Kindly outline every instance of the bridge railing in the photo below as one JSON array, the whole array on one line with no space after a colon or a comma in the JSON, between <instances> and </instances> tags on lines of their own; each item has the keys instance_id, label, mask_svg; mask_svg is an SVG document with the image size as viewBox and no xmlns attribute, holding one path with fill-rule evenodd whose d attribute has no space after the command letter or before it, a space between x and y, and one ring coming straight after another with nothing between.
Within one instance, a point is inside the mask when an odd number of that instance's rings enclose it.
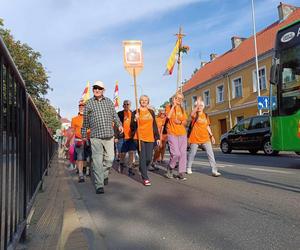
<instances>
[{"instance_id":1,"label":"bridge railing","mask_svg":"<svg viewBox=\"0 0 300 250\"><path fill-rule=\"evenodd\" d=\"M42 183L43 178L47 171L50 160L57 146L48 130L31 98L26 91L25 84L12 59L1 37L0 38L0 222L0 249L14 249L19 240L26 235L26 222L35 197Z\"/></svg>"}]
</instances>

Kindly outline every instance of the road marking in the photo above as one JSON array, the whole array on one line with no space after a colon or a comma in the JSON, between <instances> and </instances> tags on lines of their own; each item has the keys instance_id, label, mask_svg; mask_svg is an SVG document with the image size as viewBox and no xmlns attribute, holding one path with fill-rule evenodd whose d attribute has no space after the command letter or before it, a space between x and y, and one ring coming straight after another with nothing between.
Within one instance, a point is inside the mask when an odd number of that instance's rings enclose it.
<instances>
[{"instance_id":1,"label":"road marking","mask_svg":"<svg viewBox=\"0 0 300 250\"><path fill-rule=\"evenodd\" d=\"M268 172L278 173L287 174L293 174L291 172L278 170L274 170L259 168L249 168L249 170L263 171Z\"/></svg>"},{"instance_id":2,"label":"road marking","mask_svg":"<svg viewBox=\"0 0 300 250\"><path fill-rule=\"evenodd\" d=\"M194 164L203 166L207 166L210 167L210 166L209 162L195 160L193 163ZM229 167L234 167L234 165L230 164L223 164L217 163L217 167L222 167L220 168Z\"/></svg>"},{"instance_id":3,"label":"road marking","mask_svg":"<svg viewBox=\"0 0 300 250\"><path fill-rule=\"evenodd\" d=\"M276 170L260 168L249 168L246 164L246 166L237 165L227 164L217 164L218 169L219 168L222 168L231 167L246 170L253 170L258 171L269 172L285 174L293 174L290 172L286 171ZM210 166L208 162L198 161L194 161L193 164L203 166L210 167Z\"/></svg>"}]
</instances>

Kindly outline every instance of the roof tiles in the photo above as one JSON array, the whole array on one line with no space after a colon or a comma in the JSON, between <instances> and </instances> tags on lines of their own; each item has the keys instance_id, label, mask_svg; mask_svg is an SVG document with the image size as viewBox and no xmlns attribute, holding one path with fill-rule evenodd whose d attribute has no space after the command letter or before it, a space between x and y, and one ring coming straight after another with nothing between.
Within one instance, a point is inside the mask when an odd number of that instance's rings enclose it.
<instances>
[{"instance_id":1,"label":"roof tiles","mask_svg":"<svg viewBox=\"0 0 300 250\"><path fill-rule=\"evenodd\" d=\"M243 41L237 48L228 51L214 60L206 64L195 73L192 77L183 87L183 92L185 92L196 86L201 84L219 75L223 74L229 70L234 68L254 58L255 54L254 50L254 46L253 35ZM280 28L300 19L300 8L299 8L292 13L291 13L289 17L282 22L277 21L261 31L256 34L257 43L258 55L264 54L274 48L275 42L275 37L277 32Z\"/></svg>"}]
</instances>

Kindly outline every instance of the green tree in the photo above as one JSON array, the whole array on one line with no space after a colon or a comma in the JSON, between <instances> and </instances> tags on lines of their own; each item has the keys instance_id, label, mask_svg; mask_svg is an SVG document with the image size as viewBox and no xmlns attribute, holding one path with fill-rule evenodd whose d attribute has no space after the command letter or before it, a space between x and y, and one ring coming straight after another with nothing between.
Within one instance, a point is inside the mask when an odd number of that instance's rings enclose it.
<instances>
[{"instance_id":1,"label":"green tree","mask_svg":"<svg viewBox=\"0 0 300 250\"><path fill-rule=\"evenodd\" d=\"M160 108L165 108L169 103L169 101L165 101L161 106L160 104Z\"/></svg>"},{"instance_id":2,"label":"green tree","mask_svg":"<svg viewBox=\"0 0 300 250\"><path fill-rule=\"evenodd\" d=\"M3 19L0 19L0 34L14 61L25 83L27 92L28 92L34 101L40 112L46 124L50 128L54 131L60 127L60 122L54 107L51 106L49 102L45 97L49 90L52 90L49 85L48 82L49 77L46 70L40 61L41 57L40 53L33 50L28 44L20 42L15 40L10 30L4 28Z\"/></svg>"},{"instance_id":3,"label":"green tree","mask_svg":"<svg viewBox=\"0 0 300 250\"><path fill-rule=\"evenodd\" d=\"M37 100L36 103L43 119L47 126L51 129L54 134L55 132L55 131L61 127L61 123L59 119L59 116L56 111L54 107L49 104L48 99L47 101L43 101Z\"/></svg>"}]
</instances>

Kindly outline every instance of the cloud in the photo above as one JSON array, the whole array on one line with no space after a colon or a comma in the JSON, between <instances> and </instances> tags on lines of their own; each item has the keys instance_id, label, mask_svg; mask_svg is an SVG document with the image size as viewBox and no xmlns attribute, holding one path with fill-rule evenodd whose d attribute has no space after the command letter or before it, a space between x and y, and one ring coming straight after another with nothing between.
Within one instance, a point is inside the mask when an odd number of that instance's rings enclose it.
<instances>
[{"instance_id":1,"label":"cloud","mask_svg":"<svg viewBox=\"0 0 300 250\"><path fill-rule=\"evenodd\" d=\"M167 59L175 43L174 33L178 30L178 26L182 24L187 35L184 40L191 48L191 52L183 58L183 79L188 79L195 68L200 66L200 60L207 60L211 52L223 53L231 47L230 39L232 35L252 36L251 1L240 0L237 4L233 4L229 1L213 0L170 0L166 1L154 0L134 0L130 1L118 0L103 0L99 1L91 0L82 1L68 0L30 0L26 1L16 0L10 0L1 2L0 16L5 20L5 26L11 29L16 38L27 43L42 54L42 62L50 72L50 85L55 89L48 96L54 106L59 106L65 115L69 117L76 114L77 104L87 80L93 81L99 79L104 81L108 87L106 95L112 98L115 80L119 80L120 95L121 99L128 98L133 100L133 94L132 79L123 67L121 41L127 39L139 39L143 40L145 68L138 77L138 91L149 95L153 105L158 106L174 93L176 86L176 69L173 76L163 76ZM276 20L276 9L278 2L273 0L256 1L256 11L257 29L262 28Z\"/></svg>"}]
</instances>

